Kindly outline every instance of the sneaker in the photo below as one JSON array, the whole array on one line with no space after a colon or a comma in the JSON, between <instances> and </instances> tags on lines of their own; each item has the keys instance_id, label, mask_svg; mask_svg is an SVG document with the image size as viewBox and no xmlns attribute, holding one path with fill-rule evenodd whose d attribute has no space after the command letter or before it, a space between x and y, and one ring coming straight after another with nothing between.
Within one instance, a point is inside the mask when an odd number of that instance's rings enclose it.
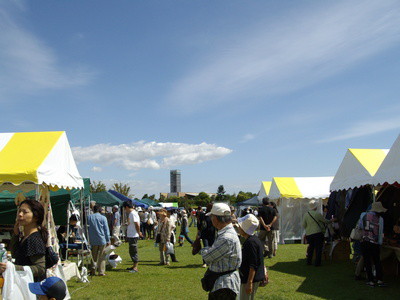
<instances>
[{"instance_id":1,"label":"sneaker","mask_svg":"<svg viewBox=\"0 0 400 300\"><path fill-rule=\"evenodd\" d=\"M207 264L203 264L202 266L203 268L207 268Z\"/></svg>"},{"instance_id":2,"label":"sneaker","mask_svg":"<svg viewBox=\"0 0 400 300\"><path fill-rule=\"evenodd\" d=\"M379 280L377 283L378 286L381 287L387 287L387 284L384 282Z\"/></svg>"},{"instance_id":3,"label":"sneaker","mask_svg":"<svg viewBox=\"0 0 400 300\"><path fill-rule=\"evenodd\" d=\"M128 272L130 273L138 273L138 270L137 269L133 269Z\"/></svg>"},{"instance_id":4,"label":"sneaker","mask_svg":"<svg viewBox=\"0 0 400 300\"><path fill-rule=\"evenodd\" d=\"M376 284L372 281L368 281L370 282L366 282L366 285L370 287L374 287L375 285Z\"/></svg>"}]
</instances>

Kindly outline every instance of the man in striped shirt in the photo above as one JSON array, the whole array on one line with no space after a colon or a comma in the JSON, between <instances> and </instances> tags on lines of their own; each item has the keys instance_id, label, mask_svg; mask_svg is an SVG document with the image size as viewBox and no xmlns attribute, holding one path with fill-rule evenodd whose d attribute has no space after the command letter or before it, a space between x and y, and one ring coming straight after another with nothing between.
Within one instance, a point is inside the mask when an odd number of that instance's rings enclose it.
<instances>
[{"instance_id":1,"label":"man in striped shirt","mask_svg":"<svg viewBox=\"0 0 400 300\"><path fill-rule=\"evenodd\" d=\"M210 247L203 248L200 253L211 271L219 273L230 271L230 273L220 276L216 281L209 295L208 299L229 300L234 300L239 293L240 289L240 277L237 269L240 267L242 259L241 254L241 247L237 233L233 228L230 209L228 205L224 203L215 203L212 208L210 213L206 214L211 216L212 225L218 230L214 244Z\"/></svg>"}]
</instances>

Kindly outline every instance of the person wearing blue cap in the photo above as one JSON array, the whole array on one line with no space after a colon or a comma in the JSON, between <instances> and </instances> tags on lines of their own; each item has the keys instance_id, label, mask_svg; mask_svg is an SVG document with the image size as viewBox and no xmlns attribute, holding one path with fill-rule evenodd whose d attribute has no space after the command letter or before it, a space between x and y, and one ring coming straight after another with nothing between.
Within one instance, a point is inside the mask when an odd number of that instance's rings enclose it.
<instances>
[{"instance_id":1,"label":"person wearing blue cap","mask_svg":"<svg viewBox=\"0 0 400 300\"><path fill-rule=\"evenodd\" d=\"M66 285L62 279L58 277L50 277L40 282L29 283L29 290L34 294L39 296L38 300L63 300L66 295Z\"/></svg>"}]
</instances>

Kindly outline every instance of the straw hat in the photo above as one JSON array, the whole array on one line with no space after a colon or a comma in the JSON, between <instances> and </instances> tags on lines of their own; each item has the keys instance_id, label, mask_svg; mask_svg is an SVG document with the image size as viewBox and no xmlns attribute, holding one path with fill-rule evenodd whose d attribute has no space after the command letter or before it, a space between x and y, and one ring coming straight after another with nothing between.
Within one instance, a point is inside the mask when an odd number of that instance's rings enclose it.
<instances>
[{"instance_id":1,"label":"straw hat","mask_svg":"<svg viewBox=\"0 0 400 300\"><path fill-rule=\"evenodd\" d=\"M253 235L259 225L259 220L252 214L247 214L247 215L241 218L237 219L238 224L246 234L251 235Z\"/></svg>"},{"instance_id":2,"label":"straw hat","mask_svg":"<svg viewBox=\"0 0 400 300\"><path fill-rule=\"evenodd\" d=\"M379 213L383 213L387 211L387 209L383 207L382 203L380 202L374 202L373 201L372 206L370 210L371 211Z\"/></svg>"}]
</instances>

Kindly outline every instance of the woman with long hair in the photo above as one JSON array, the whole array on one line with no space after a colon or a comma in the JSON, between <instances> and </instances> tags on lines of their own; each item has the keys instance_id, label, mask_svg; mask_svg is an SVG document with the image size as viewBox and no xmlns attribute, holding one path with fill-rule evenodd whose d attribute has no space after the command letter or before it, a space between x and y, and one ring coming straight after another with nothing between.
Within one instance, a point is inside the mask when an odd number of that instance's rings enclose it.
<instances>
[{"instance_id":1,"label":"woman with long hair","mask_svg":"<svg viewBox=\"0 0 400 300\"><path fill-rule=\"evenodd\" d=\"M13 232L14 234L10 243L12 255L15 259L15 264L16 270L23 271L23 266L28 266L31 268L35 281L40 281L46 278L45 258L46 250L46 244L48 237L48 233L46 228L42 226L44 218L44 207L40 202L33 200L25 200L20 205L17 212L17 218ZM6 263L0 263L0 273L6 270ZM23 230L22 235L19 234L19 226L23 226Z\"/></svg>"}]
</instances>

